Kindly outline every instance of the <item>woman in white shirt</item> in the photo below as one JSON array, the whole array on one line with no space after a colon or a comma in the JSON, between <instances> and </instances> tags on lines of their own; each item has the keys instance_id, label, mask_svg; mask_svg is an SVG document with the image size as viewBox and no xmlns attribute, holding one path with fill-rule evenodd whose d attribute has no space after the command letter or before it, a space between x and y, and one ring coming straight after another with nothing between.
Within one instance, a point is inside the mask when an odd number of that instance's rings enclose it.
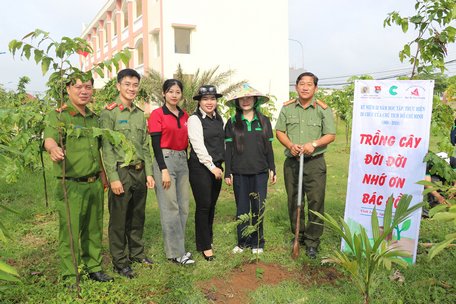
<instances>
[{"instance_id":1,"label":"woman in white shirt","mask_svg":"<svg viewBox=\"0 0 456 304\"><path fill-rule=\"evenodd\" d=\"M224 160L224 138L223 121L221 117L217 112L217 101L222 95L217 93L216 88L211 85L204 85L199 88L198 94L192 98L198 101L198 105L196 111L188 118L188 133L191 146L190 155L188 163L189 171L189 179L196 205L195 220L196 247L207 261L213 261L215 257L212 249L213 235L213 225L215 210L215 206L221 189L222 179L222 164Z\"/></svg>"}]
</instances>

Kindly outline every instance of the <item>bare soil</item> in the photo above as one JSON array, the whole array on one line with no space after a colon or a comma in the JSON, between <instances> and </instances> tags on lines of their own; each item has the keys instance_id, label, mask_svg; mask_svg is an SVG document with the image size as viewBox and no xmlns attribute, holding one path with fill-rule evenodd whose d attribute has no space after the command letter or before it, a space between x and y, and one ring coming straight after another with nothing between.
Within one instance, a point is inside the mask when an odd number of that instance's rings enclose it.
<instances>
[{"instance_id":1,"label":"bare soil","mask_svg":"<svg viewBox=\"0 0 456 304\"><path fill-rule=\"evenodd\" d=\"M344 276L336 269L332 267L320 266L316 266L304 264L300 271L291 272L277 264L268 264L262 262L245 264L235 269L225 278L216 278L198 283L207 300L212 303L223 303L227 304L244 303L248 303L249 299L248 294L261 286L266 285L273 286L278 284L283 281L296 281L303 285L308 286L315 284L335 284L337 280Z\"/></svg>"}]
</instances>

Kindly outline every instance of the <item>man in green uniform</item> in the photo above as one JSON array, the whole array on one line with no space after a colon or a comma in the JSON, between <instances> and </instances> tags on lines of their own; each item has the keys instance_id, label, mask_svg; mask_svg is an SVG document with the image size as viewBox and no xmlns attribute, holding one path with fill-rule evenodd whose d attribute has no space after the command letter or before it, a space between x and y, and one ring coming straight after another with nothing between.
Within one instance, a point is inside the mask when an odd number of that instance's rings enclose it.
<instances>
[{"instance_id":1,"label":"man in green uniform","mask_svg":"<svg viewBox=\"0 0 456 304\"><path fill-rule=\"evenodd\" d=\"M117 74L117 88L119 92L119 96L116 101L110 104L102 111L100 119L102 127L123 133L134 145L136 153L131 163L124 164L125 152L119 147L115 147L108 140L103 139L103 159L110 184L109 197L109 209L110 213L109 230L109 243L115 272L130 279L134 277L134 273L130 266L131 262L136 262L148 265L153 263L144 253L143 235L145 216L145 206L147 195L147 188L152 188L156 185L152 175L152 164L149 143L150 139L146 131L146 120L143 111L136 106L133 102L138 93L140 76L134 69L124 69Z\"/></svg>"},{"instance_id":2,"label":"man in green uniform","mask_svg":"<svg viewBox=\"0 0 456 304\"><path fill-rule=\"evenodd\" d=\"M74 250L78 265L83 262L91 279L102 282L112 281L113 279L103 272L101 267L102 259L101 253L102 249L103 205L104 197L103 184L106 180L101 164L99 139L92 137L92 127L98 127L98 118L85 106L91 101L93 81L82 82L80 79L67 83L67 90L70 102L47 116L47 125L44 132L44 146L54 163L54 170L59 182L57 186L57 208L59 216L59 245L58 252L61 259L61 272L64 277L75 277L76 273L70 248L70 236L67 227L68 223L62 183L65 176L65 184L69 207L70 219ZM63 176L62 168L66 168Z\"/></svg>"},{"instance_id":3,"label":"man in green uniform","mask_svg":"<svg viewBox=\"0 0 456 304\"><path fill-rule=\"evenodd\" d=\"M288 197L288 207L292 233L295 232L296 227L299 163L299 155L304 153L303 190L309 209L323 214L326 182L326 165L323 155L327 148L327 145L334 141L336 133L332 110L321 101L315 100L314 95L317 90L318 78L310 72L305 72L298 76L296 83L296 90L298 94L298 98L285 103L280 112L276 126L276 134L277 138L285 148L286 159L284 163L284 175L285 185ZM304 212L301 212L300 225L301 244L305 245L307 255L311 258L316 258L318 248L323 230L323 226L315 223L323 223L309 211L306 226Z\"/></svg>"}]
</instances>

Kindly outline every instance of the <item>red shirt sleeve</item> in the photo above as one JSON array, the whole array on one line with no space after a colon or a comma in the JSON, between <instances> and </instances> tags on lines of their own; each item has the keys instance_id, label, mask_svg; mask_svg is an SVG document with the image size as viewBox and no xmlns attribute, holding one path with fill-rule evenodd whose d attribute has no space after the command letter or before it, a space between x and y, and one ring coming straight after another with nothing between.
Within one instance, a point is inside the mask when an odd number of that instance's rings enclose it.
<instances>
[{"instance_id":1,"label":"red shirt sleeve","mask_svg":"<svg viewBox=\"0 0 456 304\"><path fill-rule=\"evenodd\" d=\"M157 133L161 133L162 131L162 120L163 116L162 109L160 108L153 110L149 117L148 122L148 130L150 134Z\"/></svg>"}]
</instances>

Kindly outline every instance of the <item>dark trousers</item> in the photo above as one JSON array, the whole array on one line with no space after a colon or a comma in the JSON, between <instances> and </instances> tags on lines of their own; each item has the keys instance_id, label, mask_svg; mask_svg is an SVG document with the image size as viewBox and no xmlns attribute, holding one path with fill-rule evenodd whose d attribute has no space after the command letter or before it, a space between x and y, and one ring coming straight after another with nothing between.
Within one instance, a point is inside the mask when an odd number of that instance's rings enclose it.
<instances>
[{"instance_id":1,"label":"dark trousers","mask_svg":"<svg viewBox=\"0 0 456 304\"><path fill-rule=\"evenodd\" d=\"M196 247L198 251L208 250L212 248L213 236L213 224L216 204L221 188L222 180L217 180L213 174L202 164L196 159L190 158L188 162L189 172L189 179L196 205L195 218L195 227Z\"/></svg>"},{"instance_id":2,"label":"dark trousers","mask_svg":"<svg viewBox=\"0 0 456 304\"><path fill-rule=\"evenodd\" d=\"M237 209L237 218L242 215L252 213L252 221L238 225L237 230L237 236L238 246L244 248L264 248L263 220L258 221L264 212L264 200L266 199L267 191L268 173L262 173L254 175L243 175L233 174L233 186ZM258 229L249 235L243 235L243 230L250 225L254 226L258 224Z\"/></svg>"},{"instance_id":3,"label":"dark trousers","mask_svg":"<svg viewBox=\"0 0 456 304\"><path fill-rule=\"evenodd\" d=\"M108 203L110 215L108 235L109 233L109 246L114 266L120 269L130 265L130 259L141 259L145 257L144 251L143 234L145 218L145 206L147 195L145 169L137 170L131 167L122 168L118 167L118 173L124 189L124 193L120 195L115 195L110 189Z\"/></svg>"},{"instance_id":4,"label":"dark trousers","mask_svg":"<svg viewBox=\"0 0 456 304\"><path fill-rule=\"evenodd\" d=\"M309 211L305 216L305 203L307 200L307 209L315 211L323 214L324 210L325 191L326 183L326 164L323 156L315 158L306 159L304 163L303 178L303 200L300 221L300 227L301 243L309 247L318 247L323 230L322 221L316 216ZM296 226L298 186L299 164L299 159L295 158L287 158L284 163L284 177L285 185L288 197L288 205L289 217L291 225L291 230L294 235Z\"/></svg>"}]
</instances>

